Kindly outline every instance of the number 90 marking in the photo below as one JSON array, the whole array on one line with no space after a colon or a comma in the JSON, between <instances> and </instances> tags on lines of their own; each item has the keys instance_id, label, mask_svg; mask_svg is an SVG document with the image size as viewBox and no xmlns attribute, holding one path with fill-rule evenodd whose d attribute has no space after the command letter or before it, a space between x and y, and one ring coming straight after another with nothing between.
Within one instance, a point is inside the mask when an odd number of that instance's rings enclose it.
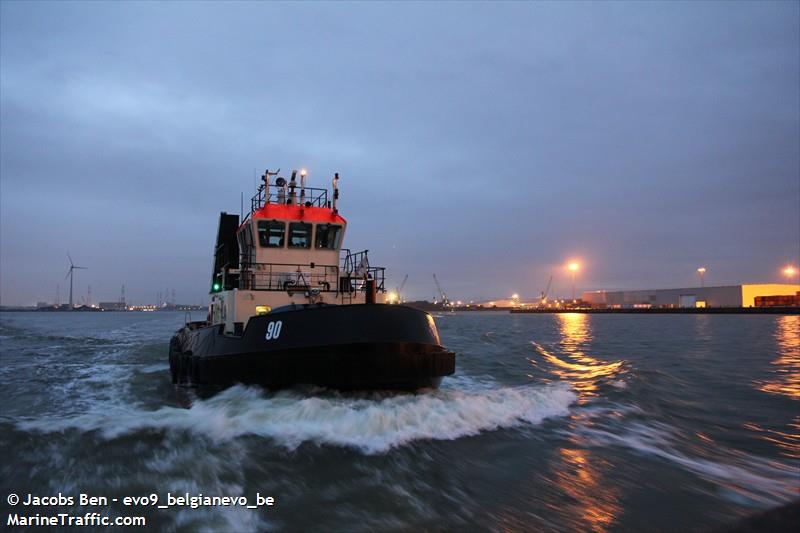
<instances>
[{"instance_id":1,"label":"number 90 marking","mask_svg":"<svg viewBox=\"0 0 800 533\"><path fill-rule=\"evenodd\" d=\"M281 332L282 325L282 321L277 321L273 322L269 322L267 326L265 338L267 340L272 340L278 338Z\"/></svg>"}]
</instances>

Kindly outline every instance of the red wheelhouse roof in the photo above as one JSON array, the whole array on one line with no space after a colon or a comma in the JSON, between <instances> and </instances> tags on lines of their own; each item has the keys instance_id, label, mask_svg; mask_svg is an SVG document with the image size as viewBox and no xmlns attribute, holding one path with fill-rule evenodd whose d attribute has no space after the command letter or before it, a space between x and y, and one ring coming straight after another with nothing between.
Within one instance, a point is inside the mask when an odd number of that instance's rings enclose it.
<instances>
[{"instance_id":1,"label":"red wheelhouse roof","mask_svg":"<svg viewBox=\"0 0 800 533\"><path fill-rule=\"evenodd\" d=\"M319 207L306 207L299 205L271 204L267 204L253 213L252 219L267 219L294 220L310 222L324 222L346 224L346 220L340 215L329 208Z\"/></svg>"}]
</instances>

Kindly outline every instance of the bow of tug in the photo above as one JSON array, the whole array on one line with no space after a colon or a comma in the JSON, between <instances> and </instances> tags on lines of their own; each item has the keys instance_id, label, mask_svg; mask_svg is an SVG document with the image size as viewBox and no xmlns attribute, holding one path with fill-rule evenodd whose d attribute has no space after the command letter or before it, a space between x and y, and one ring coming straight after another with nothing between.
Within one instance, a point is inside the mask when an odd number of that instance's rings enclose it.
<instances>
[{"instance_id":1,"label":"bow of tug","mask_svg":"<svg viewBox=\"0 0 800 533\"><path fill-rule=\"evenodd\" d=\"M178 331L170 343L170 365L173 383L227 385L235 383L257 384L270 388L279 388L299 384L310 384L341 389L402 389L409 390L438 386L442 378L453 373L455 368L455 354L442 347L434 320L429 313L401 305L361 304L357 305L328 305L288 306L264 315L251 317L240 335L225 334L222 327L190 324Z\"/></svg>"}]
</instances>

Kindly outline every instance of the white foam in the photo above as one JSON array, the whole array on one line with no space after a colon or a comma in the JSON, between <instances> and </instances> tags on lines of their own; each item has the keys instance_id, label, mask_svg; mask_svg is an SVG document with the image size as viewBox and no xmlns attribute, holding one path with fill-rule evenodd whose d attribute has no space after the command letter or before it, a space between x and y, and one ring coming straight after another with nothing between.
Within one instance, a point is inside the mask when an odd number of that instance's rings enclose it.
<instances>
[{"instance_id":1,"label":"white foam","mask_svg":"<svg viewBox=\"0 0 800 533\"><path fill-rule=\"evenodd\" d=\"M389 395L385 394L343 395L327 392L321 395L309 395L291 391L269 395L256 387L235 386L206 401L198 401L189 409L166 407L153 411L138 410L134 407L115 407L72 417L21 422L20 429L47 432L57 432L73 429L99 432L106 438L111 439L140 430L187 431L198 433L216 441L225 441L244 435L256 435L270 438L291 450L305 442L353 447L367 453L379 453L421 439L450 440L507 427L539 423L546 418L567 415L569 406L578 398L566 383L545 386L508 387L476 391L444 389L416 394Z\"/></svg>"},{"instance_id":2,"label":"white foam","mask_svg":"<svg viewBox=\"0 0 800 533\"><path fill-rule=\"evenodd\" d=\"M458 373L447 377L441 384L441 389L452 389L468 393L475 393L499 389L502 386L488 375L478 376L474 376Z\"/></svg>"},{"instance_id":3,"label":"white foam","mask_svg":"<svg viewBox=\"0 0 800 533\"><path fill-rule=\"evenodd\" d=\"M154 364L140 366L137 368L138 372L143 373L158 373L156 372L166 373L169 369L169 365L165 363L156 363Z\"/></svg>"},{"instance_id":4,"label":"white foam","mask_svg":"<svg viewBox=\"0 0 800 533\"><path fill-rule=\"evenodd\" d=\"M593 428L583 428L582 432L594 445L621 445L643 453L656 456L676 464L721 487L727 496L740 501L747 501L762 505L774 505L796 499L798 478L796 467L736 451L726 450L719 446L715 446L715 456L719 456L719 461L689 455L676 449L674 431L664 424L652 423L648 425L640 423L629 424L625 430L612 432Z\"/></svg>"}]
</instances>

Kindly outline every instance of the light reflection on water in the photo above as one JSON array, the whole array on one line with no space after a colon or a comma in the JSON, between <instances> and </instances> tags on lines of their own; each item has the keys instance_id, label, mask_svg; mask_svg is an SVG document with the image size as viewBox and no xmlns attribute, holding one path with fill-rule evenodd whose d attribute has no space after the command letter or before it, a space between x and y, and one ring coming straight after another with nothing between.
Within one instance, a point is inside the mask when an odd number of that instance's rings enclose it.
<instances>
[{"instance_id":1,"label":"light reflection on water","mask_svg":"<svg viewBox=\"0 0 800 533\"><path fill-rule=\"evenodd\" d=\"M570 513L580 525L581 530L603 532L608 530L622 510L619 500L619 490L607 481L606 472L612 468L606 460L587 448L583 438L573 433L569 445L558 449L557 457L560 465L554 469L556 485L569 499ZM600 395L599 384L620 378L624 372L623 361L606 362L587 353L594 338L589 315L577 313L562 313L555 315L560 336L556 349L551 351L534 342L535 349L552 367L551 372L561 379L569 382L579 395L578 403L583 404ZM550 504L554 511L564 513L563 502L556 505ZM586 426L593 424L588 418L577 415Z\"/></svg>"},{"instance_id":2,"label":"light reflection on water","mask_svg":"<svg viewBox=\"0 0 800 533\"><path fill-rule=\"evenodd\" d=\"M778 350L778 357L771 362L772 368L772 378L768 380L757 381L754 386L764 392L784 396L794 400L800 400L800 316L794 315L785 315L777 318L774 331L774 336ZM762 439L777 447L781 455L793 459L800 459L800 416L796 416L784 431L763 427L755 423L746 423L744 427L759 434Z\"/></svg>"},{"instance_id":3,"label":"light reflection on water","mask_svg":"<svg viewBox=\"0 0 800 533\"><path fill-rule=\"evenodd\" d=\"M605 471L612 467L609 463L586 449L562 447L559 451L559 455L562 465L556 471L556 481L561 490L575 501L573 511L581 522L581 529L599 532L607 531L622 510L619 501L619 490L608 483L605 479ZM564 512L560 505L553 506L555 510Z\"/></svg>"},{"instance_id":4,"label":"light reflection on water","mask_svg":"<svg viewBox=\"0 0 800 533\"><path fill-rule=\"evenodd\" d=\"M778 318L774 334L780 355L771 363L774 365L773 378L769 381L757 383L758 388L764 392L783 395L796 400L800 400L800 316L794 315L786 315Z\"/></svg>"},{"instance_id":5,"label":"light reflection on water","mask_svg":"<svg viewBox=\"0 0 800 533\"><path fill-rule=\"evenodd\" d=\"M623 361L607 362L588 355L584 350L593 339L588 315L579 313L561 313L556 315L561 336L559 343L560 349L563 353L562 358L537 343L533 342L536 351L543 356L545 360L554 366L553 373L560 378L570 383L580 396L579 403L586 403L590 398L598 395L598 381L603 380L608 380L621 377L624 372Z\"/></svg>"},{"instance_id":6,"label":"light reflection on water","mask_svg":"<svg viewBox=\"0 0 800 533\"><path fill-rule=\"evenodd\" d=\"M752 422L744 424L743 427L760 435L761 439L777 447L779 450L780 455L793 459L800 459L800 416L797 416L792 422L788 424L789 431L781 431L764 427Z\"/></svg>"}]
</instances>

